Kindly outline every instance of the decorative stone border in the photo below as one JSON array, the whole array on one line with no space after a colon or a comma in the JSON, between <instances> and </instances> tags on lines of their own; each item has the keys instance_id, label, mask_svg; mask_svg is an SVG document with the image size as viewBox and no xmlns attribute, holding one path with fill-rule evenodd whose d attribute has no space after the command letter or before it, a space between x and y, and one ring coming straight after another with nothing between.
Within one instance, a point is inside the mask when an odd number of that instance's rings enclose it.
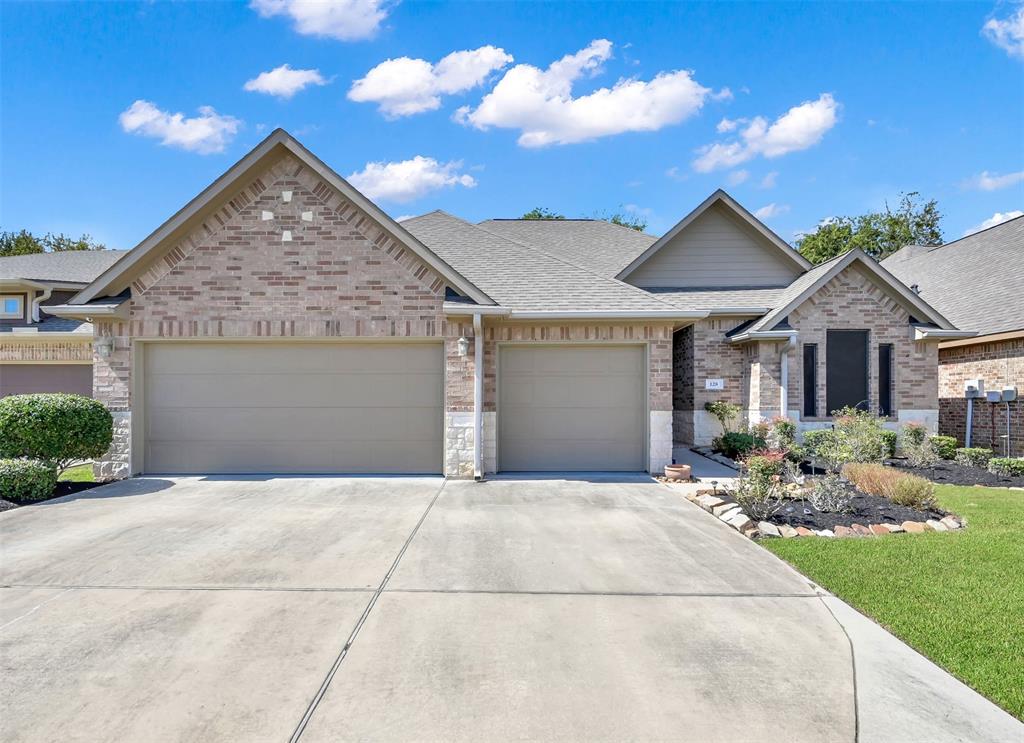
<instances>
[{"instance_id":1,"label":"decorative stone border","mask_svg":"<svg viewBox=\"0 0 1024 743\"><path fill-rule=\"evenodd\" d=\"M742 509L739 504L725 493L718 493L714 489L703 488L684 493L684 497L749 538L790 538L816 536L828 538L867 537L893 533L903 533L944 532L962 529L965 525L963 521L951 515L947 515L940 520L930 519L924 522L906 521L899 525L882 523L865 525L855 523L848 527L840 525L833 529L813 530L802 526L794 528L788 525L779 525L764 521L755 523Z\"/></svg>"}]
</instances>

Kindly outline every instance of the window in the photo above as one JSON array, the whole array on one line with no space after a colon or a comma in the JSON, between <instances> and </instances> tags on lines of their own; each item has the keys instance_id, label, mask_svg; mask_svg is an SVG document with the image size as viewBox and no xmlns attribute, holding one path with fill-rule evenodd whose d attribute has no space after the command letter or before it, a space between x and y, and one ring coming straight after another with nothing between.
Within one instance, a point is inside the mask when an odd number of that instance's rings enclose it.
<instances>
[{"instance_id":1,"label":"window","mask_svg":"<svg viewBox=\"0 0 1024 743\"><path fill-rule=\"evenodd\" d=\"M18 295L0 295L0 318L9 319L21 319L24 315L24 300L22 296Z\"/></svg>"},{"instance_id":2,"label":"window","mask_svg":"<svg viewBox=\"0 0 1024 743\"><path fill-rule=\"evenodd\" d=\"M880 344L878 348L878 375L879 397L879 414L888 418L893 415L893 344Z\"/></svg>"},{"instance_id":3,"label":"window","mask_svg":"<svg viewBox=\"0 0 1024 743\"><path fill-rule=\"evenodd\" d=\"M834 411L846 407L855 407L862 410L869 410L868 373L868 330L829 330L826 335L826 394L827 412L830 416Z\"/></svg>"},{"instance_id":4,"label":"window","mask_svg":"<svg viewBox=\"0 0 1024 743\"><path fill-rule=\"evenodd\" d=\"M817 406L817 344L803 344L803 417L808 418L817 417L818 413Z\"/></svg>"}]
</instances>

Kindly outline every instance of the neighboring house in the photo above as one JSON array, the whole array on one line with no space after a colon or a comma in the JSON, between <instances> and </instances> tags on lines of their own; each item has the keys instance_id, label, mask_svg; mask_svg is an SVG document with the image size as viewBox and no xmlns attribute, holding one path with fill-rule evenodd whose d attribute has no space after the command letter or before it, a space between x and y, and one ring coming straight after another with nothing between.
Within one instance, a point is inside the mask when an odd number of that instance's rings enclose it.
<instances>
[{"instance_id":1,"label":"neighboring house","mask_svg":"<svg viewBox=\"0 0 1024 743\"><path fill-rule=\"evenodd\" d=\"M95 323L94 394L115 412L115 442L99 473L431 472L466 478L497 470L658 470L671 461L674 443L706 443L717 432L703 405L720 397L740 403L751 420L787 412L805 427L828 425L828 411L849 404L881 409L895 421L918 420L934 428L937 418L937 336L958 334L947 320L859 251L815 268L724 192L716 192L661 239L601 221L488 221L475 225L439 211L397 223L285 132L279 129L63 307L50 311Z\"/></svg>"},{"instance_id":2,"label":"neighboring house","mask_svg":"<svg viewBox=\"0 0 1024 743\"><path fill-rule=\"evenodd\" d=\"M939 247L907 246L883 261L883 266L909 285L916 285L921 297L937 308L959 328L976 333L976 337L943 342L939 346L939 382L940 432L957 438L964 445L967 424L967 402L965 398L965 385L968 380L983 379L987 391L1000 391L1009 386L1024 394L1024 282L1021 271L1024 260L1024 217L1019 217ZM1024 401L1019 398L1009 404L978 402L974 405L972 445L990 447L999 453L1005 452L1008 414L1010 423L1010 452L1017 456L1024 455Z\"/></svg>"},{"instance_id":3,"label":"neighboring house","mask_svg":"<svg viewBox=\"0 0 1024 743\"><path fill-rule=\"evenodd\" d=\"M48 313L49 307L65 303L117 260L125 251L105 251L56 252L0 257L0 396L40 392L71 392L86 395L92 395L92 325L83 320L57 318Z\"/></svg>"}]
</instances>

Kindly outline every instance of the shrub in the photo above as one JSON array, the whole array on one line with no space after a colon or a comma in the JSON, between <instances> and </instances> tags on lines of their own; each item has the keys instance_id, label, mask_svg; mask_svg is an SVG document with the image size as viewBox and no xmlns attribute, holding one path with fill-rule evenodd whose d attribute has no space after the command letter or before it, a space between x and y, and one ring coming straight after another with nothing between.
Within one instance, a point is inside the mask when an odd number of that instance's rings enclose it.
<instances>
[{"instance_id":1,"label":"shrub","mask_svg":"<svg viewBox=\"0 0 1024 743\"><path fill-rule=\"evenodd\" d=\"M817 456L819 449L833 437L833 431L829 429L816 429L807 431L803 435L803 447L808 456L814 457Z\"/></svg>"},{"instance_id":2,"label":"shrub","mask_svg":"<svg viewBox=\"0 0 1024 743\"><path fill-rule=\"evenodd\" d=\"M955 458L957 449L957 441L955 437L937 435L929 437L932 448L937 456L945 460L951 460Z\"/></svg>"},{"instance_id":3,"label":"shrub","mask_svg":"<svg viewBox=\"0 0 1024 743\"><path fill-rule=\"evenodd\" d=\"M938 458L930 441L925 440L920 442L908 443L903 449L909 463L914 467L929 467L935 464Z\"/></svg>"},{"instance_id":4,"label":"shrub","mask_svg":"<svg viewBox=\"0 0 1024 743\"><path fill-rule=\"evenodd\" d=\"M959 448L956 450L955 461L962 466L985 468L988 462L993 456L993 452L991 449L975 447L969 448Z\"/></svg>"},{"instance_id":5,"label":"shrub","mask_svg":"<svg viewBox=\"0 0 1024 743\"><path fill-rule=\"evenodd\" d=\"M735 496L738 503L751 518L758 520L767 520L781 508L783 503L783 492L782 473L786 461L784 453L761 450L748 457L743 463L740 473L740 478Z\"/></svg>"},{"instance_id":6,"label":"shrub","mask_svg":"<svg viewBox=\"0 0 1024 743\"><path fill-rule=\"evenodd\" d=\"M60 393L9 396L0 400L0 456L5 457L38 459L51 464L61 472L74 461L101 457L111 445L113 431L112 416L102 403L83 396Z\"/></svg>"},{"instance_id":7,"label":"shrub","mask_svg":"<svg viewBox=\"0 0 1024 743\"><path fill-rule=\"evenodd\" d=\"M881 433L886 458L892 458L896 456L898 439L898 435L896 431L885 429Z\"/></svg>"},{"instance_id":8,"label":"shrub","mask_svg":"<svg viewBox=\"0 0 1024 743\"><path fill-rule=\"evenodd\" d=\"M884 459L886 447L883 437L882 419L870 412L848 407L834 412L834 428L838 445L836 453L845 457L842 461L863 462L879 462Z\"/></svg>"},{"instance_id":9,"label":"shrub","mask_svg":"<svg viewBox=\"0 0 1024 743\"><path fill-rule=\"evenodd\" d=\"M1013 477L1020 476L1024 476L1024 458L993 458L988 461L987 465L988 471L1001 476Z\"/></svg>"},{"instance_id":10,"label":"shrub","mask_svg":"<svg viewBox=\"0 0 1024 743\"><path fill-rule=\"evenodd\" d=\"M934 485L926 479L879 464L869 463L851 463L844 466L842 472L843 476L862 492L887 498L898 505L921 509L930 507L934 500Z\"/></svg>"},{"instance_id":11,"label":"shrub","mask_svg":"<svg viewBox=\"0 0 1024 743\"><path fill-rule=\"evenodd\" d=\"M808 500L815 509L824 513L838 513L850 511L851 497L849 491L840 477L833 473L829 473L814 482L808 496Z\"/></svg>"},{"instance_id":12,"label":"shrub","mask_svg":"<svg viewBox=\"0 0 1024 743\"><path fill-rule=\"evenodd\" d=\"M719 422L723 430L723 434L727 434L732 431L732 423L740 414L742 410L740 405L723 401L714 401L705 404L705 410L713 415Z\"/></svg>"},{"instance_id":13,"label":"shrub","mask_svg":"<svg viewBox=\"0 0 1024 743\"><path fill-rule=\"evenodd\" d=\"M0 459L0 496L6 499L17 501L32 501L48 498L53 492L57 479L56 469L48 464L37 460L23 459Z\"/></svg>"},{"instance_id":14,"label":"shrub","mask_svg":"<svg viewBox=\"0 0 1024 743\"><path fill-rule=\"evenodd\" d=\"M734 460L740 459L755 449L766 447L766 442L749 433L729 432L713 440L712 449Z\"/></svg>"},{"instance_id":15,"label":"shrub","mask_svg":"<svg viewBox=\"0 0 1024 743\"><path fill-rule=\"evenodd\" d=\"M907 423L902 430L903 446L914 445L919 445L923 443L927 437L927 430L923 424L917 423Z\"/></svg>"},{"instance_id":16,"label":"shrub","mask_svg":"<svg viewBox=\"0 0 1024 743\"><path fill-rule=\"evenodd\" d=\"M772 420L766 440L769 448L776 450L787 451L791 451L797 448L796 441L796 424L790 419L783 417L777 417Z\"/></svg>"}]
</instances>

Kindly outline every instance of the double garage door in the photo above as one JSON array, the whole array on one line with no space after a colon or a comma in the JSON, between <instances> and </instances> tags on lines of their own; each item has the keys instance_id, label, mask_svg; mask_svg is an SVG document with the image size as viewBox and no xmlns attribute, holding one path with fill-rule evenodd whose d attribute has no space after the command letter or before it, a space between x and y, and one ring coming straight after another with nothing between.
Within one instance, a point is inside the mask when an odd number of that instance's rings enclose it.
<instances>
[{"instance_id":1,"label":"double garage door","mask_svg":"<svg viewBox=\"0 0 1024 743\"><path fill-rule=\"evenodd\" d=\"M438 473L442 472L444 372L441 344L343 343L209 343L154 343L145 345L143 409L145 437L144 470L153 473ZM640 346L508 346L499 350L498 465L504 471L644 470L645 412L645 357Z\"/></svg>"}]
</instances>

